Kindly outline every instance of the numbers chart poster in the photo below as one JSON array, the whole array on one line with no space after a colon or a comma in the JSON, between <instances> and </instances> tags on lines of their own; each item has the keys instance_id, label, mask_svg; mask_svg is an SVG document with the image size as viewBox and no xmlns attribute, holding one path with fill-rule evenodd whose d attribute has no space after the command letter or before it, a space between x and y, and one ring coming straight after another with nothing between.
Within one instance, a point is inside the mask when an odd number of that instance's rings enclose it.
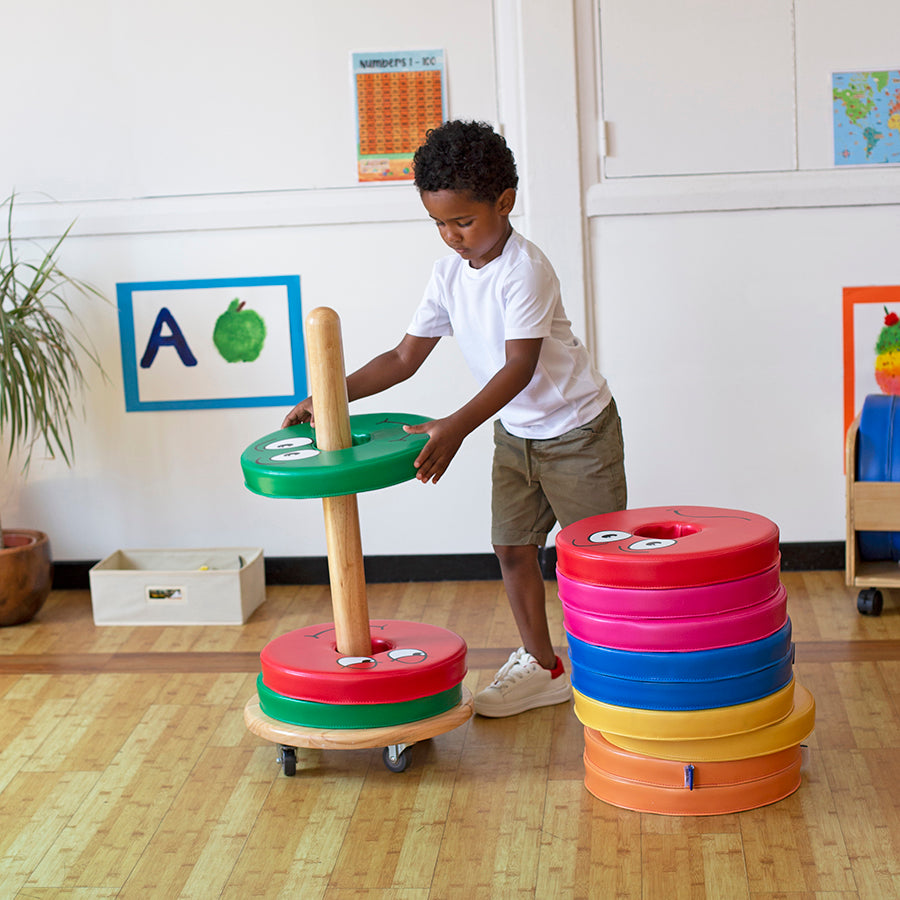
<instances>
[{"instance_id":1,"label":"numbers chart poster","mask_svg":"<svg viewBox=\"0 0 900 900\"><path fill-rule=\"evenodd\" d=\"M833 73L832 78L834 133L834 165L900 164L900 70L868 71Z\"/></svg>"},{"instance_id":2,"label":"numbers chart poster","mask_svg":"<svg viewBox=\"0 0 900 900\"><path fill-rule=\"evenodd\" d=\"M443 50L422 50L418 51L352 53L352 66L356 107L358 182L387 182L413 180L412 157L428 129L439 126L447 117L444 54Z\"/></svg>"}]
</instances>

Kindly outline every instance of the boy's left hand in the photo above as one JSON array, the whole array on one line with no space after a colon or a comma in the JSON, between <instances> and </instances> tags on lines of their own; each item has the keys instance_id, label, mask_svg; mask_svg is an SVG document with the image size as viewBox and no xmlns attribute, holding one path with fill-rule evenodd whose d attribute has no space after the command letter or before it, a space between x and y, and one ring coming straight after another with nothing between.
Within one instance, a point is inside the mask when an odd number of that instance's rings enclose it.
<instances>
[{"instance_id":1,"label":"boy's left hand","mask_svg":"<svg viewBox=\"0 0 900 900\"><path fill-rule=\"evenodd\" d=\"M436 484L447 468L467 435L466 431L454 425L450 417L403 427L406 432L412 434L429 434L429 439L414 462L417 471L416 478L424 483L431 481Z\"/></svg>"}]
</instances>

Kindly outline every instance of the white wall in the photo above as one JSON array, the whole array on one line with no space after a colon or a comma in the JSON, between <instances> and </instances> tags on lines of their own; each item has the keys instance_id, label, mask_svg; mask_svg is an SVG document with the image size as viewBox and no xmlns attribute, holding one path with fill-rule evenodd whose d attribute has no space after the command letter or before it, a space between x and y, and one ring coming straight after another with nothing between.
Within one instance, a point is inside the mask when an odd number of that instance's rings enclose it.
<instances>
[{"instance_id":1,"label":"white wall","mask_svg":"<svg viewBox=\"0 0 900 900\"><path fill-rule=\"evenodd\" d=\"M850 15L838 0L766 0L756 3L691 0L675 5L655 0L600 0L601 77L595 89L608 143L587 196L594 284L594 338L601 367L610 379L623 417L631 506L697 503L749 509L776 520L785 541L844 540L842 289L846 286L900 284L900 259L895 248L900 218L900 168L838 169L833 168L831 72L900 66L893 36L900 25L900 7L886 0L863 0Z\"/></svg>"},{"instance_id":2,"label":"white wall","mask_svg":"<svg viewBox=\"0 0 900 900\"><path fill-rule=\"evenodd\" d=\"M6 82L17 86L8 93L7 126L14 122L27 147L4 147L4 175L21 191L42 190L58 200L160 196L347 186L355 184L354 123L349 52L445 48L451 75L451 102L455 108L493 119L496 115L492 0L457 0L452 11L433 3L426 16L412 16L400 0L386 0L376 8L362 2L323 3L316 0L264 0L251 6L238 0L154 0L153 4L95 0L73 4L60 0L3 0L2 13L6 33L34 38L11 40L0 62Z\"/></svg>"},{"instance_id":3,"label":"white wall","mask_svg":"<svg viewBox=\"0 0 900 900\"><path fill-rule=\"evenodd\" d=\"M600 355L623 414L631 505L696 504L753 510L776 521L787 541L831 541L844 539L844 511L841 287L845 285L897 283L899 274L894 246L900 218L897 207L878 207L597 217L592 232L596 256Z\"/></svg>"},{"instance_id":4,"label":"white wall","mask_svg":"<svg viewBox=\"0 0 900 900\"><path fill-rule=\"evenodd\" d=\"M450 6L433 2L414 16L400 0L382 3L267 0L255 6L210 0L139 5L87 0L74 12L64 0L2 0L2 22L17 34L41 34L43 52L38 66L25 41L13 42L0 60L0 79L17 87L7 95L6 122L23 140L0 142L0 192L18 191L16 234L43 242L78 217L63 257L66 268L114 298L116 282L300 274L303 312L328 304L342 316L346 366L354 368L401 339L435 259L446 251L410 185L356 185L350 51L443 48L446 57L450 116L488 120L502 127L517 155L522 179L514 224L542 244L557 264L575 323L584 323L585 297L580 184L566 176L562 192L544 175L543 160L556 151L556 163L577 174L578 151L572 9L557 3L502 0L463 0ZM3 473L0 495L4 525L47 530L58 560L97 559L120 547L260 545L268 556L323 555L325 546L320 502L259 498L244 488L238 459L245 446L279 426L285 408L269 408L125 413L116 310L79 304L111 380L107 384L91 373L84 422L76 421L76 465L69 471L60 461L37 462L24 483L13 465ZM490 426L471 434L439 486L410 483L359 497L364 552L369 555L489 552ZM442 342L415 380L355 405L351 412L393 411L441 416L468 399L474 384L453 341Z\"/></svg>"},{"instance_id":5,"label":"white wall","mask_svg":"<svg viewBox=\"0 0 900 900\"><path fill-rule=\"evenodd\" d=\"M77 424L76 463L71 472L58 462L36 466L19 496L19 515L4 511L8 523L46 523L58 559L93 559L117 547L260 545L268 555L322 555L325 551L320 502L258 498L243 487L239 455L254 439L279 427L285 408L165 411L125 413L115 311L112 307L92 313L91 333L112 378L107 386L96 380L86 398L86 422ZM90 257L89 277L112 294L107 272L126 272L125 278L144 277L164 265L166 277L179 278L233 269L238 259L240 274L300 272L305 312L317 305L330 305L341 315L347 366L355 367L400 338L437 250L434 230L422 223L396 222L373 226L337 225L322 227L216 231L80 239ZM408 484L359 498L367 554L434 552L435 539L422 524L424 519L452 520L458 511L459 480L485 483L488 476L477 449L483 437L479 433L468 442L452 471L438 487ZM354 406L354 411L401 411L435 415L463 401L470 378L453 342L443 342L416 381ZM439 536L448 553L472 547L473 537L449 528Z\"/></svg>"},{"instance_id":6,"label":"white wall","mask_svg":"<svg viewBox=\"0 0 900 900\"><path fill-rule=\"evenodd\" d=\"M862 27L898 15L889 0L869 0L848 18L838 0L769 0L759 5L692 0L685 7L685 42L712 47L748 8L772 17L771 35L753 20L759 53L742 53L740 66L721 65L705 90L726 92L710 99L718 127L734 128L714 161L693 172L681 164L709 125L674 117L655 143L626 156L622 121L610 122L608 156L601 158L597 118L637 111L605 46L632 46L690 61L676 40L646 41L672 4L656 0L482 0L427 4L427 15L408 15L404 4L268 0L253 7L210 1L141 5L85 0L75 14L65 0L1 0L0 13L11 34L42 34L40 66L26 41L11 41L0 61L8 132L18 139L0 142L0 193L19 190L19 234L43 240L79 217L63 262L113 297L116 282L299 273L304 312L324 303L341 313L348 367L399 340L441 245L410 186L355 185L349 51L441 47L446 51L451 115L499 122L517 155L522 180L515 224L547 252L560 273L570 315L611 381L623 416L632 506L683 503L745 507L773 517L789 542L843 539L840 294L844 285L900 282L895 246L900 188L897 169L837 173L826 164L829 71L900 63L888 52L896 27ZM46 529L58 560L96 559L119 547L261 545L269 556L322 555L324 540L319 501L278 501L253 496L242 485L238 459L244 447L279 424L283 408L125 413L115 310L83 307L111 380L90 379L85 422L76 422L76 467L39 461L25 483L9 468L0 485L4 524ZM471 435L440 486L403 485L359 497L364 551L369 555L485 552L489 546L489 428ZM447 341L415 380L353 409L441 415L462 401L474 385L452 341ZM776 114L753 118L753 142L741 143L747 68L756 58ZM677 82L662 94L666 104L686 95ZM660 167L665 158L678 142L678 169ZM766 47L778 52L778 65L767 65ZM741 154L767 152L758 165Z\"/></svg>"}]
</instances>

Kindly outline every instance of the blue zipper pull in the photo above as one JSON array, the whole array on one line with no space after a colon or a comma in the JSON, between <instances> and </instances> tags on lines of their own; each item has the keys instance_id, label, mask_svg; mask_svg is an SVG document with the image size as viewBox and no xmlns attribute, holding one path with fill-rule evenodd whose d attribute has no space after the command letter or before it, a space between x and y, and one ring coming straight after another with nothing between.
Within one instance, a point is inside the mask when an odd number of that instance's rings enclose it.
<instances>
[{"instance_id":1,"label":"blue zipper pull","mask_svg":"<svg viewBox=\"0 0 900 900\"><path fill-rule=\"evenodd\" d=\"M694 782L694 764L689 764L684 767L684 787L692 791Z\"/></svg>"}]
</instances>

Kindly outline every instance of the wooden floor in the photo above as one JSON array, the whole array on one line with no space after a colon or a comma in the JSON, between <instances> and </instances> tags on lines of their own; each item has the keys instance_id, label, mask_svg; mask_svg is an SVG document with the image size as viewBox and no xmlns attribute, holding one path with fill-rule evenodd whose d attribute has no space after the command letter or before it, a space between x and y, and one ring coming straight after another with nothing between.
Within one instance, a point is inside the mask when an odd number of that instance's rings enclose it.
<instances>
[{"instance_id":1,"label":"wooden floor","mask_svg":"<svg viewBox=\"0 0 900 900\"><path fill-rule=\"evenodd\" d=\"M887 596L881 618L860 617L840 572L783 574L797 646L795 677L815 694L818 714L798 792L777 804L740 815L677 819L616 809L594 798L583 788L583 732L568 704L503 720L473 719L454 731L415 746L411 769L396 775L384 768L379 750L335 751L299 750L297 777L285 778L276 762L276 748L247 732L241 710L255 689L259 650L285 630L332 619L327 587L269 587L266 601L244 627L94 627L88 591L55 592L33 624L0 630L0 898L250 898L422 900L520 898L617 898L717 900L900 898L900 616L896 597ZM400 618L449 627L470 643L468 686L473 692L485 685L518 641L498 581L369 586L371 617ZM559 647L566 646L555 585L547 583L548 606Z\"/></svg>"}]
</instances>

